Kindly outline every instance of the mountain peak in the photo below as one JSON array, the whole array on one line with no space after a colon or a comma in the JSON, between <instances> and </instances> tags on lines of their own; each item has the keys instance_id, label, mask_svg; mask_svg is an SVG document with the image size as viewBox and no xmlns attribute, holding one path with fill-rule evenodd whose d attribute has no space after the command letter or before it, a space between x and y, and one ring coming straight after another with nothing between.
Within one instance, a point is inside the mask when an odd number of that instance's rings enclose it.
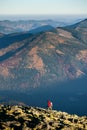
<instances>
[{"instance_id":1,"label":"mountain peak","mask_svg":"<svg viewBox=\"0 0 87 130\"><path fill-rule=\"evenodd\" d=\"M54 31L56 31L56 28L55 28L50 25L43 25L45 26L41 26L35 29L30 30L29 33L35 34L43 32Z\"/></svg>"}]
</instances>

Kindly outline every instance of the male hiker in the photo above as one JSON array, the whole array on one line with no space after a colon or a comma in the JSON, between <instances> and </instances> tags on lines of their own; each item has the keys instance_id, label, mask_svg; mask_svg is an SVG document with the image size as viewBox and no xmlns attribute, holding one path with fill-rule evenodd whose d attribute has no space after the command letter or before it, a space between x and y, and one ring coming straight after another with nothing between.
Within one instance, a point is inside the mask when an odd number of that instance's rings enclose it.
<instances>
[{"instance_id":1,"label":"male hiker","mask_svg":"<svg viewBox=\"0 0 87 130\"><path fill-rule=\"evenodd\" d=\"M49 99L47 103L48 109L48 110L52 110L53 104Z\"/></svg>"}]
</instances>

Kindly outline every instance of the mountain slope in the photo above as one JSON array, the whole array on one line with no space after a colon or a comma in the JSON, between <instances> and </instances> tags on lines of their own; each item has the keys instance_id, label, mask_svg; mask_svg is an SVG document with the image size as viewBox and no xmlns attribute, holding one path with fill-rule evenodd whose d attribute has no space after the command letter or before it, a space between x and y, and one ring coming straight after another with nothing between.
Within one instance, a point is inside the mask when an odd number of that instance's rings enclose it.
<instances>
[{"instance_id":1,"label":"mountain slope","mask_svg":"<svg viewBox=\"0 0 87 130\"><path fill-rule=\"evenodd\" d=\"M31 88L44 86L51 85L55 83L63 82L63 81L75 79L87 74L87 45L86 43L85 45L83 40L80 41L78 37L74 36L71 27L70 27L69 31L65 30L65 28L57 28L55 33L55 31L44 32L33 35L29 34L30 33L18 34L11 34L0 38L0 89L7 89L15 90L19 89L21 91L25 91ZM78 29L79 36L80 38L81 32L80 34ZM85 25L87 22L86 20ZM79 25L76 26L79 27Z\"/></svg>"},{"instance_id":2,"label":"mountain slope","mask_svg":"<svg viewBox=\"0 0 87 130\"><path fill-rule=\"evenodd\" d=\"M65 130L72 130L70 129L74 130L77 129L86 130L87 128L87 116L80 117L76 115L71 115L67 113L59 111L59 112L55 110L48 110L41 108L35 107L37 108L25 106L5 106L1 105L0 108L0 129L11 129L15 130L19 129L23 129L27 130L27 129L31 130L38 129L38 130L42 129L46 130L48 129L55 130L53 129L58 130L58 129Z\"/></svg>"},{"instance_id":3,"label":"mountain slope","mask_svg":"<svg viewBox=\"0 0 87 130\"><path fill-rule=\"evenodd\" d=\"M74 36L86 44L87 44L87 19L84 20L78 23L71 26L68 26L63 29L65 29L71 32L72 32L73 36Z\"/></svg>"}]
</instances>

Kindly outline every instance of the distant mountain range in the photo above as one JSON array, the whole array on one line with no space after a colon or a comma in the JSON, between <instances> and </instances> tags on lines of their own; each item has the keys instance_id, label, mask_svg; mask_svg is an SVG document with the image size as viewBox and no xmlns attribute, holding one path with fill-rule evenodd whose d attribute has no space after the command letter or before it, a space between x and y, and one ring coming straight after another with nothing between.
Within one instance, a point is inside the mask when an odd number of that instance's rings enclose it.
<instances>
[{"instance_id":1,"label":"distant mountain range","mask_svg":"<svg viewBox=\"0 0 87 130\"><path fill-rule=\"evenodd\" d=\"M32 31L36 29L40 29L41 31L42 26L44 29L45 25L48 29L48 25L50 28L50 26L56 28L57 27L61 27L65 26L70 25L73 23L73 24L76 23L78 22L76 21L81 21L81 19L73 20L68 20L70 19L66 20L68 19L62 20L55 19L53 20L50 19L46 20L20 20L16 21L8 20L4 20L0 21L0 33L8 34L15 33L31 31L32 29Z\"/></svg>"},{"instance_id":2,"label":"distant mountain range","mask_svg":"<svg viewBox=\"0 0 87 130\"><path fill-rule=\"evenodd\" d=\"M57 27L66 26L67 24L67 22L63 22L51 20L23 20L15 21L3 20L5 21L0 21L0 32L6 34L10 34L11 33L29 31L33 29L35 29L41 26L45 26L49 25L50 26Z\"/></svg>"},{"instance_id":3,"label":"distant mountain range","mask_svg":"<svg viewBox=\"0 0 87 130\"><path fill-rule=\"evenodd\" d=\"M70 26L54 28L48 25L36 29L29 32L30 31L26 32L7 34L9 35L3 34L5 32L0 28L1 33L0 34L0 89L7 90L15 90L26 91L30 89L31 88L40 87L45 85L46 86L56 83L62 82L67 80L71 80L84 76L86 76L87 72L87 19L84 20L76 24ZM9 25L9 21L5 21L5 24ZM17 25L12 24L16 30ZM26 28L21 25L21 29ZM15 31L12 28L13 32ZM1 22L0 25L1 27Z\"/></svg>"}]
</instances>

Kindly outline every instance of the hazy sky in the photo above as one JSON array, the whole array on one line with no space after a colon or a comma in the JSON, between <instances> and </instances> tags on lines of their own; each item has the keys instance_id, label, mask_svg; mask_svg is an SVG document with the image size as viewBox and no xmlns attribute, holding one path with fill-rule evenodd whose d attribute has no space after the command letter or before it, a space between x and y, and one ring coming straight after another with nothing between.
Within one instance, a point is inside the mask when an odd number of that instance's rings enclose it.
<instances>
[{"instance_id":1,"label":"hazy sky","mask_svg":"<svg viewBox=\"0 0 87 130\"><path fill-rule=\"evenodd\" d=\"M0 14L87 14L87 0L0 0Z\"/></svg>"}]
</instances>

